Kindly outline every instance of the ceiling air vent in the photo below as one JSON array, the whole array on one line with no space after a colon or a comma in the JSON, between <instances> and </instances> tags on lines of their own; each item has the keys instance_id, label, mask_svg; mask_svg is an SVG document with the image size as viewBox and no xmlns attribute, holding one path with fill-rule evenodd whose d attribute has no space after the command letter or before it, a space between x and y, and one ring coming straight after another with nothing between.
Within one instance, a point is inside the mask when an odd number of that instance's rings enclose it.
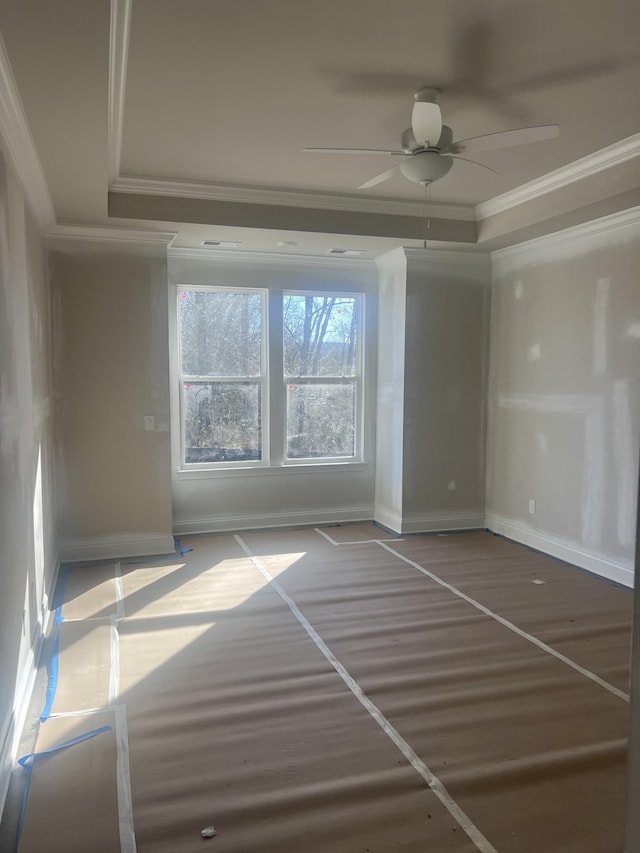
<instances>
[{"instance_id":1,"label":"ceiling air vent","mask_svg":"<svg viewBox=\"0 0 640 853\"><path fill-rule=\"evenodd\" d=\"M205 240L201 242L203 246L217 248L237 248L242 245L241 241L209 240Z\"/></svg>"},{"instance_id":2,"label":"ceiling air vent","mask_svg":"<svg viewBox=\"0 0 640 853\"><path fill-rule=\"evenodd\" d=\"M354 249L347 249L333 248L328 251L328 254L334 255L347 256L359 256L365 254L366 250Z\"/></svg>"}]
</instances>

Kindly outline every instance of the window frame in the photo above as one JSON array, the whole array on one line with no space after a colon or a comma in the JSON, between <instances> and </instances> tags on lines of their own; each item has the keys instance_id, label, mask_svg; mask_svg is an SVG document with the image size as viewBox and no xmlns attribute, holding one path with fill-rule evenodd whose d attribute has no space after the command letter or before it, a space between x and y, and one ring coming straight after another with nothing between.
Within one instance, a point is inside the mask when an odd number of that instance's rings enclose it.
<instances>
[{"instance_id":1,"label":"window frame","mask_svg":"<svg viewBox=\"0 0 640 853\"><path fill-rule=\"evenodd\" d=\"M327 287L312 281L308 287L292 287L270 276L264 286L237 283L226 285L223 281L209 282L187 283L192 276L181 275L169 283L171 308L169 320L170 339L169 354L171 366L171 407L173 472L177 480L184 479L277 475L288 471L290 475L303 474L305 470L346 471L364 470L368 464L366 454L371 442L371 429L365 417L367 406L375 406L375 394L370 379L374 374L369 369L376 363L368 364L369 356L368 302L372 295L369 287L340 287L337 280ZM263 295L262 380L262 460L254 460L186 463L185 458L185 430L183 392L182 384L188 376L182 373L180 314L180 294L185 291L207 292L212 290L259 293ZM351 297L359 301L359 320L356 351L359 374L354 380L356 384L354 457L310 457L287 460L286 395L284 365L283 297L285 293L296 295ZM215 279L218 275L212 274L206 278Z\"/></svg>"},{"instance_id":2,"label":"window frame","mask_svg":"<svg viewBox=\"0 0 640 853\"><path fill-rule=\"evenodd\" d=\"M285 288L281 292L282 304L281 310L283 329L283 359L281 377L283 400L282 427L283 437L282 458L284 467L293 467L303 465L355 464L363 462L364 432L364 355L363 351L365 320L366 294L361 292L292 288ZM289 377L284 371L284 299L288 296L343 298L354 299L357 306L358 320L356 330L355 371L353 377L324 376L312 377ZM338 384L346 378L352 380L355 388L354 417L354 456L335 456L287 458L288 433L287 412L287 384L292 380L300 384Z\"/></svg>"},{"instance_id":3,"label":"window frame","mask_svg":"<svg viewBox=\"0 0 640 853\"><path fill-rule=\"evenodd\" d=\"M269 365L269 292L267 288L244 287L217 285L188 285L178 284L176 288L176 330L177 354L178 406L180 426L180 471L218 471L222 470L270 467L270 414L269 399L270 374ZM261 368L259 376L220 376L211 374L202 376L184 373L182 362L182 335L180 318L181 296L183 292L197 292L252 293L261 296L262 325L261 330ZM200 462L186 462L184 385L187 381L215 384L232 384L255 383L260 387L260 414L261 458L257 460L247 460Z\"/></svg>"}]
</instances>

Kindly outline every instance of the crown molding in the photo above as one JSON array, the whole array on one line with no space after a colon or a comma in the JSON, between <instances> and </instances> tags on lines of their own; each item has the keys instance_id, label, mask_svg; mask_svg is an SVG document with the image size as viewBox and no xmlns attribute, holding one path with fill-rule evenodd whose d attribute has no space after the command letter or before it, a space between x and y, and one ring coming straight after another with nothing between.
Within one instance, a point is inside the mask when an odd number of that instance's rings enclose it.
<instances>
[{"instance_id":1,"label":"crown molding","mask_svg":"<svg viewBox=\"0 0 640 853\"><path fill-rule=\"evenodd\" d=\"M108 111L108 168L109 180L112 181L118 177L120 169L126 81L130 30L132 0L111 0L109 58Z\"/></svg>"},{"instance_id":2,"label":"crown molding","mask_svg":"<svg viewBox=\"0 0 640 853\"><path fill-rule=\"evenodd\" d=\"M110 191L120 193L188 198L237 203L283 206L365 213L419 217L424 217L424 201L404 201L369 198L351 195L339 195L241 186L221 185L183 181L130 177L117 177L111 182ZM472 205L461 205L430 202L431 218L472 221L476 218Z\"/></svg>"},{"instance_id":3,"label":"crown molding","mask_svg":"<svg viewBox=\"0 0 640 853\"><path fill-rule=\"evenodd\" d=\"M586 178L594 174L621 164L640 155L640 132L566 165L494 198L479 204L474 208L477 220L485 219Z\"/></svg>"},{"instance_id":4,"label":"crown molding","mask_svg":"<svg viewBox=\"0 0 640 853\"><path fill-rule=\"evenodd\" d=\"M70 240L75 241L120 243L125 244L139 244L165 246L169 247L176 236L176 232L147 231L132 229L126 229L104 226L57 225L48 232L48 241L53 242Z\"/></svg>"},{"instance_id":5,"label":"crown molding","mask_svg":"<svg viewBox=\"0 0 640 853\"><path fill-rule=\"evenodd\" d=\"M640 236L640 206L638 206L556 232L491 252L491 258L496 270L503 273L516 264L531 260L551 262L565 257L579 255L611 244L611 233L624 228L631 229L633 239ZM622 233L620 238L625 239Z\"/></svg>"},{"instance_id":6,"label":"crown molding","mask_svg":"<svg viewBox=\"0 0 640 853\"><path fill-rule=\"evenodd\" d=\"M29 126L4 44L0 35L0 140L21 182L28 202L43 232L47 233L55 221L55 213L44 172Z\"/></svg>"},{"instance_id":7,"label":"crown molding","mask_svg":"<svg viewBox=\"0 0 640 853\"><path fill-rule=\"evenodd\" d=\"M261 265L319 267L343 267L350 270L362 269L371 271L374 267L374 259L370 258L323 255L312 255L290 254L254 251L256 252L221 249L191 248L169 247L168 252L168 260L188 260L212 263L243 263L249 265Z\"/></svg>"}]
</instances>

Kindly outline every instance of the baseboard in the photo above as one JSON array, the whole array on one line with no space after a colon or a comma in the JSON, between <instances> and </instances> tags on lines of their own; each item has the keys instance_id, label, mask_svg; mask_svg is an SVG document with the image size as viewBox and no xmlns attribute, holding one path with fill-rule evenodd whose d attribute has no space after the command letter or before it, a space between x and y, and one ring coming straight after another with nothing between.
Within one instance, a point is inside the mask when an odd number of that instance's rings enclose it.
<instances>
[{"instance_id":1,"label":"baseboard","mask_svg":"<svg viewBox=\"0 0 640 853\"><path fill-rule=\"evenodd\" d=\"M289 512L260 515L217 517L190 520L174 521L174 535L180 535L233 531L238 530L257 529L271 527L285 527L366 521L373 520L373 506L364 506L362 507L344 507L340 509L311 509Z\"/></svg>"},{"instance_id":2,"label":"baseboard","mask_svg":"<svg viewBox=\"0 0 640 853\"><path fill-rule=\"evenodd\" d=\"M175 551L175 544L172 535L166 534L143 533L139 534L123 533L100 537L88 537L68 540L60 542L60 554L62 562L74 562L167 554Z\"/></svg>"},{"instance_id":3,"label":"baseboard","mask_svg":"<svg viewBox=\"0 0 640 853\"><path fill-rule=\"evenodd\" d=\"M41 607L40 630L33 646L29 651L26 663L17 683L14 695L14 708L9 719L5 721L0 732L0 818L3 813L12 773L17 759L17 751L26 721L35 684L43 648L50 626L52 610L49 606L49 600L46 592ZM54 595L60 567L60 561L56 559L48 588Z\"/></svg>"},{"instance_id":4,"label":"baseboard","mask_svg":"<svg viewBox=\"0 0 640 853\"><path fill-rule=\"evenodd\" d=\"M403 518L400 532L405 533L440 532L479 529L485 529L485 517L483 512L471 511L452 512L448 511L439 511L422 515L410 516Z\"/></svg>"},{"instance_id":5,"label":"baseboard","mask_svg":"<svg viewBox=\"0 0 640 853\"><path fill-rule=\"evenodd\" d=\"M376 506L374 514L374 521L394 533L401 533L402 527L402 517L399 515L384 507Z\"/></svg>"},{"instance_id":6,"label":"baseboard","mask_svg":"<svg viewBox=\"0 0 640 853\"><path fill-rule=\"evenodd\" d=\"M524 522L487 511L485 524L488 529L515 541L592 572L600 576L632 588L634 584L634 568L632 559L614 558L588 550L579 542L535 529Z\"/></svg>"}]
</instances>

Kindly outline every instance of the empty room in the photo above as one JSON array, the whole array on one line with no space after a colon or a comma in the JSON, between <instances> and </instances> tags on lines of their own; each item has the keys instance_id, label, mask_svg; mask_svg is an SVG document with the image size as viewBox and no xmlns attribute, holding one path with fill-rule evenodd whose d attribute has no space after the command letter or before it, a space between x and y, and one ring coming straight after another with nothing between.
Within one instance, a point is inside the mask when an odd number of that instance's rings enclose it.
<instances>
[{"instance_id":1,"label":"empty room","mask_svg":"<svg viewBox=\"0 0 640 853\"><path fill-rule=\"evenodd\" d=\"M192 851L300 853L640 853L640 596L636 595L640 434L640 6L632 0L341 0L56 0L2 0L0 9L0 853L188 853Z\"/></svg>"}]
</instances>

